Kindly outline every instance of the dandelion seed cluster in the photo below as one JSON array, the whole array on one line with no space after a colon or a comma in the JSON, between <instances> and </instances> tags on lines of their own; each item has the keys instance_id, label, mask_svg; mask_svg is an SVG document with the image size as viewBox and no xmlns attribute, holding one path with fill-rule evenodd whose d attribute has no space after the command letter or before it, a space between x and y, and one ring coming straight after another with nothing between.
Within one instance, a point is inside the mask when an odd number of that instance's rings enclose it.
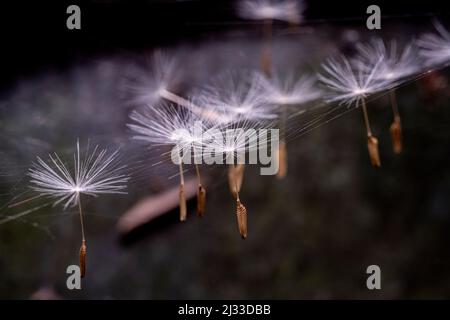
<instances>
[{"instance_id":1,"label":"dandelion seed cluster","mask_svg":"<svg viewBox=\"0 0 450 320\"><path fill-rule=\"evenodd\" d=\"M159 85L152 85L157 96L174 104L168 107L157 103L145 105L146 112L132 111L130 118L133 122L128 125L132 131L134 139L153 144L173 145L177 142L185 146L197 145L197 149L202 152L215 142L203 140L192 132L192 121L195 119L207 122L206 129L236 129L279 128L282 133L281 141L277 156L280 163L280 179L287 175L287 163L286 122L290 115L301 114L318 106L334 108L335 104L350 107L362 107L368 139L367 143L371 163L378 168L381 164L378 146L378 139L372 134L366 102L370 98L391 92L394 122L391 128L395 153L399 153L401 149L401 132L400 117L394 91L398 87L428 71L429 66L448 60L447 52L449 43L448 34L441 26L437 25L439 35L424 35L420 40L402 44L396 39L385 40L380 38L373 38L366 42L360 42L355 45L355 54L350 56L335 54L323 60L320 72L300 75L290 72L282 72L273 64L272 55L277 49L267 44L261 48L261 70L249 71L225 72L221 75L212 77L207 83L199 88L191 88L192 95L187 98L175 91L173 87L155 77L154 82L162 81ZM305 3L298 1L247 0L238 3L238 13L241 18L253 20L262 20L267 28L264 34L267 38L266 43L272 42L273 32L272 19L290 23L300 23ZM229 169L229 179L230 189L237 200L237 213L242 205L239 194L243 178L243 168L232 165ZM233 141L226 143L221 142L215 147L223 152L226 158L236 158L237 152L260 147L245 141L240 144ZM245 238L247 234L246 220L238 215L240 233ZM424 68L424 61L421 57L431 60ZM171 69L160 65L158 69ZM185 133L180 136L174 132L181 132ZM180 166L180 177L184 176ZM235 172L240 172L238 178Z\"/></svg>"},{"instance_id":2,"label":"dandelion seed cluster","mask_svg":"<svg viewBox=\"0 0 450 320\"><path fill-rule=\"evenodd\" d=\"M317 108L362 107L368 139L368 145L371 162L378 167L381 163L378 150L378 141L372 133L366 103L369 99L390 92L392 101L395 121L391 129L398 153L401 148L401 133L400 115L396 101L395 89L435 68L443 67L450 62L450 34L440 23L435 23L436 32L426 34L405 43L399 39L372 38L355 44L353 54L334 53L324 59L319 70L283 70L273 57L279 49L274 45L262 46L260 52L264 65L260 68L251 68L256 57L246 57L247 69L227 70L232 63L217 68L220 72L202 72L201 81L190 81L196 77L189 74L188 65L175 51L172 55L157 49L145 62L145 67L137 65L127 71L129 78L124 88L128 94L124 104L131 108L127 125L132 141L143 143L147 146L178 146L182 149L193 148L195 158L213 147L223 153L225 158L235 160L239 152L260 149L256 135L240 139L225 141L206 139L197 132L195 125L201 123L200 132L215 130L238 130L279 129L283 133L278 155L282 177L286 176L288 152L286 133L289 129L286 123L290 118ZM80 198L82 194L91 196L125 193L129 177L124 172L125 167L118 163L118 150L110 154L97 146L82 157L78 142L72 167L67 165L57 154L50 155L48 161L38 158L29 170L30 188L39 195L52 198L55 204L63 204L64 209L78 204L81 212ZM263 28L270 26L270 32L265 32L263 42L271 44L278 36L277 27L286 28L304 22L303 13L306 6L303 0L244 0L237 3L236 15L243 19L253 20ZM231 167L229 173L231 184L236 199L240 234L247 236L247 209L239 195L244 173L243 167ZM198 179L199 216L205 214L206 191L201 181L199 163L195 162ZM184 166L179 163L181 221L186 218L186 201L184 191Z\"/></svg>"},{"instance_id":3,"label":"dandelion seed cluster","mask_svg":"<svg viewBox=\"0 0 450 320\"><path fill-rule=\"evenodd\" d=\"M108 154L106 149L101 150L96 145L91 152L88 147L83 158L80 152L80 145L77 141L76 152L73 157L73 166L70 167L65 164L58 154L49 155L49 163L38 157L36 162L29 170L31 189L42 195L55 199L55 205L63 202L64 208L77 205L81 194L92 196L97 196L101 194L126 194L126 184L129 178L123 173L125 166L118 164L118 151Z\"/></svg>"}]
</instances>

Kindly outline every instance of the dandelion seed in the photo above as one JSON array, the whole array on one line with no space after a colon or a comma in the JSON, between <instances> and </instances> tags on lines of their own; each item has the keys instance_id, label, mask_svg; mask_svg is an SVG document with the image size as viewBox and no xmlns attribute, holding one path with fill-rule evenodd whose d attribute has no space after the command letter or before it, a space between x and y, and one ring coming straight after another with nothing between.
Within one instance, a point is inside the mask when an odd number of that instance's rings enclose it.
<instances>
[{"instance_id":1,"label":"dandelion seed","mask_svg":"<svg viewBox=\"0 0 450 320\"><path fill-rule=\"evenodd\" d=\"M77 151L74 157L73 170L70 170L56 153L49 156L50 165L38 157L36 162L29 170L28 174L31 178L30 182L31 184L30 188L41 195L55 199L54 205L64 202L64 210L71 206L78 206L79 210L81 228L82 244L80 250L80 267L83 277L85 273L86 245L86 241L81 200L81 194L95 197L101 194L125 194L126 183L129 179L127 175L122 173L125 166L120 166L117 161L118 155L118 150L109 155L105 149L100 151L97 145L91 153L88 146L84 159L81 157L79 143L77 140Z\"/></svg>"},{"instance_id":2,"label":"dandelion seed","mask_svg":"<svg viewBox=\"0 0 450 320\"><path fill-rule=\"evenodd\" d=\"M225 162L229 164L228 169L228 180L230 191L235 198L239 194L242 184L244 175L245 163L245 154L257 150L258 144L256 130L250 130L232 126L228 128L227 133L233 133L226 136L234 136L230 139L226 138L224 142L215 140L213 143L214 149L223 154L225 158Z\"/></svg>"},{"instance_id":3,"label":"dandelion seed","mask_svg":"<svg viewBox=\"0 0 450 320\"><path fill-rule=\"evenodd\" d=\"M228 165L228 180L230 191L235 198L240 191L244 175L245 163L245 154L258 150L259 146L264 144L266 141L258 141L258 138L256 128L245 121L238 121L223 129L226 131L225 140L219 139L215 139L212 143L212 147L224 156L225 161Z\"/></svg>"},{"instance_id":4,"label":"dandelion seed","mask_svg":"<svg viewBox=\"0 0 450 320\"><path fill-rule=\"evenodd\" d=\"M210 123L203 121L192 112L171 105L158 108L153 108L148 106L142 111L133 111L129 118L135 122L127 125L134 133L133 139L143 141L150 144L165 145L176 147L178 159L180 182L180 221L185 221L187 213L187 206L184 191L184 176L183 163L186 159L182 152L187 151L193 151L193 156L199 183L199 191L204 189L201 183L200 173L197 166L197 159L202 157L203 141L203 132L207 130ZM198 200L205 202L206 191L199 196ZM192 154L188 152L187 155Z\"/></svg>"},{"instance_id":5,"label":"dandelion seed","mask_svg":"<svg viewBox=\"0 0 450 320\"><path fill-rule=\"evenodd\" d=\"M272 67L272 36L273 20L285 21L293 25L298 25L301 21L304 8L303 1L295 0L245 0L238 3L238 12L239 16L245 19L256 20L264 20L263 31L265 42L261 51L261 70L268 76L270 76Z\"/></svg>"},{"instance_id":6,"label":"dandelion seed","mask_svg":"<svg viewBox=\"0 0 450 320\"><path fill-rule=\"evenodd\" d=\"M245 19L258 20L278 20L296 24L300 23L302 17L302 13L304 9L303 1L293 0L245 0L238 3L238 12L239 16Z\"/></svg>"},{"instance_id":7,"label":"dandelion seed","mask_svg":"<svg viewBox=\"0 0 450 320\"><path fill-rule=\"evenodd\" d=\"M238 227L241 236L244 240L247 236L247 211L244 205L241 203L239 194L240 192L244 176L244 172L245 166L244 164L230 164L228 171L228 179L230 190L232 194L236 199L236 212Z\"/></svg>"},{"instance_id":8,"label":"dandelion seed","mask_svg":"<svg viewBox=\"0 0 450 320\"><path fill-rule=\"evenodd\" d=\"M133 77L133 81L128 84L127 88L132 96L131 103L140 105L153 104L161 100L161 94L171 88L176 88L180 81L180 69L178 65L177 60L161 51L157 51L149 58L149 62L145 67L134 70Z\"/></svg>"},{"instance_id":9,"label":"dandelion seed","mask_svg":"<svg viewBox=\"0 0 450 320\"><path fill-rule=\"evenodd\" d=\"M314 76L304 75L298 78L296 78L292 73L284 78L277 74L269 78L263 78L262 85L266 93L265 98L268 103L281 107L297 107L318 99L321 95L321 91L316 86L316 80Z\"/></svg>"},{"instance_id":10,"label":"dandelion seed","mask_svg":"<svg viewBox=\"0 0 450 320\"><path fill-rule=\"evenodd\" d=\"M377 76L380 69L380 65L383 58L381 56L368 73L358 68L355 72L355 67L352 67L350 63L345 57L341 57L339 61L333 58L329 59L322 65L325 74L319 74L320 81L325 85L328 90L325 97L328 102L338 101L342 104L349 106L354 105L357 107L362 106L364 119L368 140L369 155L372 163L375 167L380 165L378 153L378 144L376 139L372 134L367 110L365 100L368 96L384 90L389 90L392 86L391 80L384 80Z\"/></svg>"},{"instance_id":11,"label":"dandelion seed","mask_svg":"<svg viewBox=\"0 0 450 320\"><path fill-rule=\"evenodd\" d=\"M379 38L374 38L368 43L360 43L356 46L358 53L357 57L354 61L358 68L364 72L369 73L377 66L374 78L378 80L396 82L402 80L421 71L420 61L417 53L417 49L412 42L402 48L397 41L392 40L387 43Z\"/></svg>"},{"instance_id":12,"label":"dandelion seed","mask_svg":"<svg viewBox=\"0 0 450 320\"><path fill-rule=\"evenodd\" d=\"M216 115L209 113L205 113L205 109L195 104L190 100L179 95L174 92L180 81L181 69L176 59L164 54L160 51L156 51L150 59L150 71L146 70L136 72L135 78L132 84L127 85L132 96L131 103L139 105L153 105L162 100L166 100L190 111L199 116L213 117Z\"/></svg>"},{"instance_id":13,"label":"dandelion seed","mask_svg":"<svg viewBox=\"0 0 450 320\"><path fill-rule=\"evenodd\" d=\"M392 87L392 81L380 79L377 75L379 74L380 67L383 58L379 57L378 61L373 65L369 72L360 68L358 63L353 63L357 66L352 66L346 57L341 56L339 59L333 58L329 58L326 62L322 64L323 73L319 74L318 77L327 90L324 95L327 102L334 102L339 101L340 104L345 104L348 106L354 105L358 106L362 100L375 93L386 90Z\"/></svg>"},{"instance_id":14,"label":"dandelion seed","mask_svg":"<svg viewBox=\"0 0 450 320\"><path fill-rule=\"evenodd\" d=\"M242 72L238 73L230 73L220 76L215 79L198 94L198 100L200 104L206 108L210 108L218 114L222 124L230 123L240 121L262 121L275 119L277 117L274 106L267 103L263 85L264 80L261 75L253 72Z\"/></svg>"},{"instance_id":15,"label":"dandelion seed","mask_svg":"<svg viewBox=\"0 0 450 320\"><path fill-rule=\"evenodd\" d=\"M431 66L447 65L450 61L450 32L445 29L438 21L434 22L437 33L430 33L422 35L417 41L417 45L420 49L419 54L425 58L428 65Z\"/></svg>"},{"instance_id":16,"label":"dandelion seed","mask_svg":"<svg viewBox=\"0 0 450 320\"><path fill-rule=\"evenodd\" d=\"M267 102L276 106L281 109L281 113L279 121L280 131L280 141L277 158L279 162L279 170L276 176L280 179L284 178L287 173L287 152L285 132L286 132L287 113L287 109L291 107L298 107L315 100L319 98L321 94L320 90L315 87L315 78L308 76L303 76L298 79L294 78L292 73L283 80L277 75L271 78L266 78L263 85L267 94Z\"/></svg>"},{"instance_id":17,"label":"dandelion seed","mask_svg":"<svg viewBox=\"0 0 450 320\"><path fill-rule=\"evenodd\" d=\"M226 130L226 136L224 141L213 139L213 149L224 155L227 164L229 164L228 169L228 182L231 193L236 199L238 226L242 237L247 238L247 212L239 197L244 176L245 164L245 155L249 152L253 152L266 145L268 141L264 140L264 138L258 137L257 130L258 126L263 126L263 123L254 123L249 121L244 118L242 121L236 120L236 122L229 125Z\"/></svg>"},{"instance_id":18,"label":"dandelion seed","mask_svg":"<svg viewBox=\"0 0 450 320\"><path fill-rule=\"evenodd\" d=\"M97 196L101 194L126 194L126 183L129 179L126 174L121 173L126 167L118 165L118 150L108 155L107 149L101 150L96 145L92 151L87 150L84 159L81 158L79 142L77 142L77 151L74 155L74 167L73 172L68 168L57 154L49 155L50 165L38 157L37 162L30 168L28 174L31 178L30 182L32 190L42 195L55 199L54 205L64 202L64 209L78 204L81 194L92 196Z\"/></svg>"},{"instance_id":19,"label":"dandelion seed","mask_svg":"<svg viewBox=\"0 0 450 320\"><path fill-rule=\"evenodd\" d=\"M194 146L195 147L201 146L202 140L201 131L195 130L196 126L205 124L201 119L191 112L173 105L164 104L157 107L148 105L141 110L134 110L130 115L130 119L134 122L126 125L134 132L133 139L143 141L150 144L159 145L167 145L172 146L179 145L181 148Z\"/></svg>"},{"instance_id":20,"label":"dandelion seed","mask_svg":"<svg viewBox=\"0 0 450 320\"><path fill-rule=\"evenodd\" d=\"M392 40L386 45L384 41L378 38L374 38L369 44L358 44L357 48L359 56L356 62L363 71L368 72L380 61L375 78L385 81L391 81L395 86L404 79L413 75L420 71L420 62L415 47L412 43L400 49L396 41ZM394 119L390 129L394 153L400 153L402 148L401 120L396 98L395 87L390 90L391 104Z\"/></svg>"}]
</instances>

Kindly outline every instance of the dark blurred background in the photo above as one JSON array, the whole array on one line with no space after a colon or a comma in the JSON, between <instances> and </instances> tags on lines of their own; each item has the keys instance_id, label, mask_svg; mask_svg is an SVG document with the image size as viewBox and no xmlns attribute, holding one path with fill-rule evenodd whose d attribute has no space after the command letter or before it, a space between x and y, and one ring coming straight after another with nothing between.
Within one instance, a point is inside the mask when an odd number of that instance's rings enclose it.
<instances>
[{"instance_id":1,"label":"dark blurred background","mask_svg":"<svg viewBox=\"0 0 450 320\"><path fill-rule=\"evenodd\" d=\"M83 282L83 291L68 291L65 286L67 265L77 263L79 225L76 209L63 212L61 208L46 208L0 226L0 298L166 299L317 298L448 298L450 294L450 259L448 254L450 219L450 126L450 90L448 86L449 70L443 70L398 88L398 99L403 123L405 150L399 157L392 153L388 128L392 120L386 96L370 103L371 120L380 142L382 168L371 168L367 155L362 117L358 109L303 135L294 135L288 143L289 173L284 181L259 175L259 168L247 168L242 194L249 212L249 238L243 242L237 234L233 200L228 191L225 172L219 168L207 169L208 185L207 215L201 220L192 214L184 224L177 223L177 210L151 223L130 238L122 238L117 231L117 221L137 200L171 188L177 182L166 178L173 172L169 164L145 169L145 174L131 182L130 195L123 197L103 197L86 201L87 223L90 247L88 276ZM246 42L245 31L259 28L258 24L237 18L233 1L104 1L9 2L2 5L0 20L1 43L0 110L2 170L0 176L2 215L8 215L4 205L26 190L26 170L35 157L53 151L69 154L77 137L122 143L127 140L126 124L128 111L117 92L128 62L133 56L160 47L189 52L191 61L208 51L202 74L207 73L216 58L226 59L228 51L247 59L259 49L259 39ZM297 59L307 57L309 71L317 69L321 59L336 48L345 50L355 37L346 37L350 30L359 32L358 40L371 36L365 27L366 7L376 3L382 8L383 30L372 33L409 38L432 29L431 20L436 17L446 24L449 12L444 1L307 1L304 24L305 33L282 39L279 47L289 58L285 62L299 68ZM66 9L69 4L79 4L82 12L82 30L73 32L66 29ZM382 291L369 291L366 287L366 267L372 264L380 265L382 272ZM288 125L294 132L302 124L294 117ZM129 158L143 150L125 149ZM149 154L150 163L156 162L160 154Z\"/></svg>"},{"instance_id":2,"label":"dark blurred background","mask_svg":"<svg viewBox=\"0 0 450 320\"><path fill-rule=\"evenodd\" d=\"M146 0L123 1L119 0L51 1L9 1L3 4L0 13L0 30L2 45L2 57L0 66L2 71L1 84L8 85L17 75L35 70L47 65L67 66L75 59L81 59L96 54L120 50L134 50L186 41L192 42L207 34L212 34L253 23L237 18L235 7L237 1L223 0ZM433 17L446 17L450 12L447 2L439 0L419 1L400 0L394 1L380 1L358 0L348 1L316 0L306 2L305 25L317 25L330 23L345 25L351 24L360 25L366 21L366 8L372 4L378 4L382 10L383 21L405 20L412 24L428 21ZM73 33L65 27L67 17L66 10L70 4L78 4L82 11L82 30Z\"/></svg>"}]
</instances>

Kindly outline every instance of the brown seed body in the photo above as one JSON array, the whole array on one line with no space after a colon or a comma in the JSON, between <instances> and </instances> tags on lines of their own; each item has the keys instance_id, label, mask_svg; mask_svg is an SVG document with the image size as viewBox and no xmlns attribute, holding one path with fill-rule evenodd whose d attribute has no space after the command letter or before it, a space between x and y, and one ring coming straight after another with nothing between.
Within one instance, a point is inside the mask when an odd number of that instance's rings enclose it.
<instances>
[{"instance_id":1,"label":"brown seed body","mask_svg":"<svg viewBox=\"0 0 450 320\"><path fill-rule=\"evenodd\" d=\"M272 64L272 43L273 23L271 19L269 19L264 21L263 30L263 34L265 41L263 48L261 50L261 57L260 59L261 69L264 74L269 77L271 76Z\"/></svg>"},{"instance_id":2,"label":"brown seed body","mask_svg":"<svg viewBox=\"0 0 450 320\"><path fill-rule=\"evenodd\" d=\"M246 239L248 230L247 229L247 211L245 207L240 201L241 200L237 200L237 207L236 211L238 226L239 232L243 239Z\"/></svg>"},{"instance_id":3,"label":"brown seed body","mask_svg":"<svg viewBox=\"0 0 450 320\"><path fill-rule=\"evenodd\" d=\"M201 185L198 186L197 195L197 212L198 216L203 217L205 213L206 199L206 189Z\"/></svg>"},{"instance_id":4,"label":"brown seed body","mask_svg":"<svg viewBox=\"0 0 450 320\"><path fill-rule=\"evenodd\" d=\"M87 249L85 240L83 240L80 249L79 255L80 263L79 268L80 266L80 276L83 278L85 276L86 272L86 259Z\"/></svg>"},{"instance_id":5,"label":"brown seed body","mask_svg":"<svg viewBox=\"0 0 450 320\"><path fill-rule=\"evenodd\" d=\"M400 154L402 151L402 131L400 118L396 117L390 127L390 130L393 148L393 152L396 154Z\"/></svg>"},{"instance_id":6,"label":"brown seed body","mask_svg":"<svg viewBox=\"0 0 450 320\"><path fill-rule=\"evenodd\" d=\"M368 143L367 141L369 155L370 157L371 164L376 167L380 167L381 165L380 156L379 158L378 142L377 138L374 138L376 137L370 135L369 137L368 135Z\"/></svg>"},{"instance_id":7,"label":"brown seed body","mask_svg":"<svg viewBox=\"0 0 450 320\"><path fill-rule=\"evenodd\" d=\"M282 179L286 176L287 172L287 152L286 143L283 141L281 141L279 146L278 153L279 169L278 167L277 177L278 179Z\"/></svg>"},{"instance_id":8,"label":"brown seed body","mask_svg":"<svg viewBox=\"0 0 450 320\"><path fill-rule=\"evenodd\" d=\"M185 221L187 216L187 208L185 195L184 188L184 184L180 184L179 195L179 199L180 217L180 221Z\"/></svg>"},{"instance_id":9,"label":"brown seed body","mask_svg":"<svg viewBox=\"0 0 450 320\"><path fill-rule=\"evenodd\" d=\"M263 48L261 54L261 68L262 72L268 76L270 76L271 72L272 60L271 54L271 50L269 46L267 46Z\"/></svg>"}]
</instances>

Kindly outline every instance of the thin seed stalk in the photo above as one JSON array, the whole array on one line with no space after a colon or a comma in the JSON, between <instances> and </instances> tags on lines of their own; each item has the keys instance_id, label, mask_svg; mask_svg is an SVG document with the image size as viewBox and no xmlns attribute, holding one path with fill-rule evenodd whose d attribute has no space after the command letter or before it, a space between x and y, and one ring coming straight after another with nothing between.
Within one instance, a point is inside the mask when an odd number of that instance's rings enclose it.
<instances>
[{"instance_id":1,"label":"thin seed stalk","mask_svg":"<svg viewBox=\"0 0 450 320\"><path fill-rule=\"evenodd\" d=\"M236 170L234 165L229 165L228 168L228 182L230 191L233 196L233 197L237 197L237 192L236 175L235 170Z\"/></svg>"},{"instance_id":2,"label":"thin seed stalk","mask_svg":"<svg viewBox=\"0 0 450 320\"><path fill-rule=\"evenodd\" d=\"M31 201L39 198L43 196L43 194L39 194L35 196L34 196L18 202L8 205L8 208L13 208L20 205L27 203Z\"/></svg>"},{"instance_id":3,"label":"thin seed stalk","mask_svg":"<svg viewBox=\"0 0 450 320\"><path fill-rule=\"evenodd\" d=\"M237 193L240 191L243 181L245 165L243 164L230 164L228 170L228 179L230 191L234 197L237 197Z\"/></svg>"},{"instance_id":4,"label":"thin seed stalk","mask_svg":"<svg viewBox=\"0 0 450 320\"><path fill-rule=\"evenodd\" d=\"M287 172L288 163L287 162L287 149L285 136L287 111L285 106L284 106L280 121L280 141L279 145L277 158L279 167L278 168L277 177L278 179L282 179L286 176Z\"/></svg>"},{"instance_id":5,"label":"thin seed stalk","mask_svg":"<svg viewBox=\"0 0 450 320\"><path fill-rule=\"evenodd\" d=\"M46 203L46 204L29 209L16 214L7 216L2 219L0 219L0 225L7 223L11 221L27 215L40 209L45 207L49 205L51 203Z\"/></svg>"},{"instance_id":6,"label":"thin seed stalk","mask_svg":"<svg viewBox=\"0 0 450 320\"><path fill-rule=\"evenodd\" d=\"M184 185L184 175L181 157L180 156L179 167L180 180L179 193L179 199L180 217L179 215L180 221L185 221L187 216L187 207L185 194Z\"/></svg>"},{"instance_id":7,"label":"thin seed stalk","mask_svg":"<svg viewBox=\"0 0 450 320\"><path fill-rule=\"evenodd\" d=\"M397 100L396 93L395 89L394 89L390 90L391 105L394 118L400 118L400 114L399 112Z\"/></svg>"},{"instance_id":8,"label":"thin seed stalk","mask_svg":"<svg viewBox=\"0 0 450 320\"><path fill-rule=\"evenodd\" d=\"M401 120L399 112L395 89L394 89L390 91L390 93L392 110L394 118L393 122L390 127L391 139L392 140L393 152L396 154L400 154L402 151L402 133Z\"/></svg>"},{"instance_id":9,"label":"thin seed stalk","mask_svg":"<svg viewBox=\"0 0 450 320\"><path fill-rule=\"evenodd\" d=\"M213 120L220 121L220 115L216 112L212 110L208 109L202 108L180 96L166 89L162 89L159 93L162 98L181 106L187 109L195 114L204 118Z\"/></svg>"},{"instance_id":10,"label":"thin seed stalk","mask_svg":"<svg viewBox=\"0 0 450 320\"><path fill-rule=\"evenodd\" d=\"M365 125L367 134L368 137L372 136L372 132L371 130L370 123L368 115L367 107L366 106L365 99L362 99L362 108L363 112L364 120Z\"/></svg>"},{"instance_id":11,"label":"thin seed stalk","mask_svg":"<svg viewBox=\"0 0 450 320\"><path fill-rule=\"evenodd\" d=\"M78 195L78 202L80 221L81 226L82 242L79 253L79 258L80 276L83 277L86 275L86 260L87 250L85 234L84 228L84 224L82 208L81 203L81 197L82 196Z\"/></svg>"},{"instance_id":12,"label":"thin seed stalk","mask_svg":"<svg viewBox=\"0 0 450 320\"><path fill-rule=\"evenodd\" d=\"M198 216L203 217L205 213L206 199L206 190L203 186L202 184L201 177L198 164L195 164L196 172L198 180L197 200L197 214Z\"/></svg>"},{"instance_id":13,"label":"thin seed stalk","mask_svg":"<svg viewBox=\"0 0 450 320\"><path fill-rule=\"evenodd\" d=\"M369 119L365 101L366 100L362 99L362 107L364 119L367 135L367 146L371 164L376 167L380 167L381 163L379 155L378 142L377 138L372 135L372 131L371 131Z\"/></svg>"}]
</instances>

